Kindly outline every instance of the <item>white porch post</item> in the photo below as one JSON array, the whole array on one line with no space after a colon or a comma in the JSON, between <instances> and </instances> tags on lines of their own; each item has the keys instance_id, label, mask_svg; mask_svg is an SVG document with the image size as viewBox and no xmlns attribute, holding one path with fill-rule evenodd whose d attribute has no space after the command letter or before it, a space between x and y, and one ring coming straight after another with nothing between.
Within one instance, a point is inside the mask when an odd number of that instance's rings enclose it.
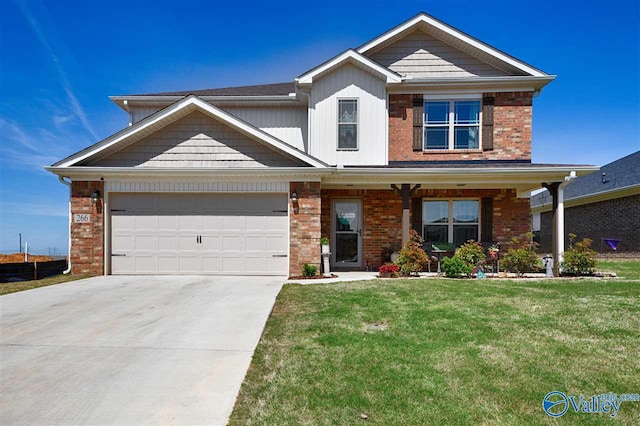
<instances>
[{"instance_id":1,"label":"white porch post","mask_svg":"<svg viewBox=\"0 0 640 426\"><path fill-rule=\"evenodd\" d=\"M557 259L554 259L554 262L557 262L558 268L563 260L565 238L564 215L564 204L563 195L564 185L562 184L558 186L557 193L557 209L556 214L557 218L556 222L555 237L557 240L556 244L557 248Z\"/></svg>"}]
</instances>

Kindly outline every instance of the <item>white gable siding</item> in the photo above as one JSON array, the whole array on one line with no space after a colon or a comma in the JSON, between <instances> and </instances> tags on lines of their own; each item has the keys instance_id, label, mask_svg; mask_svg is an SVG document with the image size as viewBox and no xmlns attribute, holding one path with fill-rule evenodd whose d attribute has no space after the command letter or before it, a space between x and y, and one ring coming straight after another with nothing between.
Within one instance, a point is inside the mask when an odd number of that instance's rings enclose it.
<instances>
[{"instance_id":1,"label":"white gable siding","mask_svg":"<svg viewBox=\"0 0 640 426\"><path fill-rule=\"evenodd\" d=\"M193 112L185 117L103 159L93 162L92 166L135 167L293 167L302 165L267 147L201 112Z\"/></svg>"},{"instance_id":2,"label":"white gable siding","mask_svg":"<svg viewBox=\"0 0 640 426\"><path fill-rule=\"evenodd\" d=\"M508 74L465 53L422 31L416 31L368 56L373 60L404 76L421 77L458 77L481 76L503 76Z\"/></svg>"},{"instance_id":3,"label":"white gable siding","mask_svg":"<svg viewBox=\"0 0 640 426\"><path fill-rule=\"evenodd\" d=\"M252 107L248 108L230 107L221 107L226 111L296 148L306 152L307 142L307 127L308 116L306 108L287 108L265 107L260 108Z\"/></svg>"},{"instance_id":4,"label":"white gable siding","mask_svg":"<svg viewBox=\"0 0 640 426\"><path fill-rule=\"evenodd\" d=\"M131 117L132 125L139 121L149 116L154 113L163 108L164 107L157 106L155 107L131 107Z\"/></svg>"},{"instance_id":5,"label":"white gable siding","mask_svg":"<svg viewBox=\"0 0 640 426\"><path fill-rule=\"evenodd\" d=\"M309 154L331 165L385 165L387 160L387 113L385 81L351 64L346 64L314 82L311 93L310 110L310 125ZM337 136L338 102L339 98L353 98L358 99L358 151L338 151L337 146Z\"/></svg>"}]
</instances>

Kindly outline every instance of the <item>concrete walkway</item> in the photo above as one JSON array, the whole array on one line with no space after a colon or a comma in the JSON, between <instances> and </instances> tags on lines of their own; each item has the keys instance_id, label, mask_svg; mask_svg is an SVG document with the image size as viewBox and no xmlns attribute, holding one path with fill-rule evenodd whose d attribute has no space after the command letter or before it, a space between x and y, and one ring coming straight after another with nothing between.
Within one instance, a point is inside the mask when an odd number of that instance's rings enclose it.
<instances>
[{"instance_id":1,"label":"concrete walkway","mask_svg":"<svg viewBox=\"0 0 640 426\"><path fill-rule=\"evenodd\" d=\"M157 424L224 425L231 412L255 348L285 277L205 277L201 276L123 277L110 276L94 278L7 295L0 297L0 424L43 424L52 425L93 424L131 425L136 424Z\"/></svg>"}]
</instances>

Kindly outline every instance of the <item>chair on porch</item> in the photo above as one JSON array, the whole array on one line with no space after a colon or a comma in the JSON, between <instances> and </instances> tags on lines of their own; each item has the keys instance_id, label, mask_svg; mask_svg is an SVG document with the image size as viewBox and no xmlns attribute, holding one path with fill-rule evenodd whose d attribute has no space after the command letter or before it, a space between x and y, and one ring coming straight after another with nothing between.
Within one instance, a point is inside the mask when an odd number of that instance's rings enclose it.
<instances>
[{"instance_id":1,"label":"chair on porch","mask_svg":"<svg viewBox=\"0 0 640 426\"><path fill-rule=\"evenodd\" d=\"M423 250L426 252L429 259L428 268L428 273L432 272L431 269L431 264L435 262L438 266L441 261L444 254L449 254L452 252L450 249L451 244L447 243L426 241L423 244ZM453 247L453 253L455 251L455 247Z\"/></svg>"}]
</instances>

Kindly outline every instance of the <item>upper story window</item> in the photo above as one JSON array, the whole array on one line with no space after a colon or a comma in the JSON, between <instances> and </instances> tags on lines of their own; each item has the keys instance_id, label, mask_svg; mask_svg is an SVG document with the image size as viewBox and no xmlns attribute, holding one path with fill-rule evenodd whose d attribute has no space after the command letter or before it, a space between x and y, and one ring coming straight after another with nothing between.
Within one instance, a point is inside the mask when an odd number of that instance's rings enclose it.
<instances>
[{"instance_id":1,"label":"upper story window","mask_svg":"<svg viewBox=\"0 0 640 426\"><path fill-rule=\"evenodd\" d=\"M338 99L338 149L343 150L358 150L358 99Z\"/></svg>"},{"instance_id":2,"label":"upper story window","mask_svg":"<svg viewBox=\"0 0 640 426\"><path fill-rule=\"evenodd\" d=\"M424 150L453 150L480 149L480 121L481 101L473 99L459 100L425 100L424 105Z\"/></svg>"}]
</instances>

